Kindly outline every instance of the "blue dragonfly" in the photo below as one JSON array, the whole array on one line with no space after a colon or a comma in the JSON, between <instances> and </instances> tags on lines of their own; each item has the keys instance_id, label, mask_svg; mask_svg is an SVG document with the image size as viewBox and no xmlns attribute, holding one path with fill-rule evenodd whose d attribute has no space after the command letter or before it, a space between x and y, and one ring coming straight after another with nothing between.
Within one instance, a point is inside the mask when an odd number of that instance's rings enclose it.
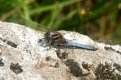
<instances>
[{"instance_id":1,"label":"blue dragonfly","mask_svg":"<svg viewBox=\"0 0 121 80\"><path fill-rule=\"evenodd\" d=\"M54 31L49 31L44 34L44 38L43 38L45 42L46 43L48 43L44 46L58 46L56 47L62 46L73 47L82 48L80 49L85 49L93 51L96 51L98 49L90 45L87 45L75 42L68 40L65 39L61 33Z\"/></svg>"},{"instance_id":2,"label":"blue dragonfly","mask_svg":"<svg viewBox=\"0 0 121 80\"><path fill-rule=\"evenodd\" d=\"M62 46L75 47L79 48L84 49L95 51L98 49L90 45L87 45L75 42L65 39L62 34L56 31L50 30L48 31L47 32L48 28L45 28L47 27L41 24L36 23L36 22L26 20L30 23L32 23L32 25L41 26L40 28L39 26L40 30L44 31L42 30L47 31L45 34L44 33L44 38L39 40L39 44L42 46Z\"/></svg>"}]
</instances>

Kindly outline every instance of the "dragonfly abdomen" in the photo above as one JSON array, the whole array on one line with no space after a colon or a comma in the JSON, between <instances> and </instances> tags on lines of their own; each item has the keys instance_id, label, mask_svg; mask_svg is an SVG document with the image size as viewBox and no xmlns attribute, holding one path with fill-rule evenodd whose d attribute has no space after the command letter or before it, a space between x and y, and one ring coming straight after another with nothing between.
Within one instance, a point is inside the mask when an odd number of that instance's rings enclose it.
<instances>
[{"instance_id":1,"label":"dragonfly abdomen","mask_svg":"<svg viewBox=\"0 0 121 80\"><path fill-rule=\"evenodd\" d=\"M98 50L92 46L79 43L75 42L74 42L67 40L66 42L67 46L77 47L80 48L90 50L94 50L92 51Z\"/></svg>"}]
</instances>

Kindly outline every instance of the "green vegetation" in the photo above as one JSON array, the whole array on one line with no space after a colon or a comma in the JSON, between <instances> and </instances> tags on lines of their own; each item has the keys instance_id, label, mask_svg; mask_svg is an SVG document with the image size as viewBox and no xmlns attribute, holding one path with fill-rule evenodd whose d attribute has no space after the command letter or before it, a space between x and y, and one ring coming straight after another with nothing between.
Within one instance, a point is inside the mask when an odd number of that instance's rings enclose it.
<instances>
[{"instance_id":1,"label":"green vegetation","mask_svg":"<svg viewBox=\"0 0 121 80\"><path fill-rule=\"evenodd\" d=\"M121 43L121 0L10 0L8 1L4 0L0 0L0 20L3 21L13 22L29 26L30 27L39 30L45 31L49 29L60 30L69 30L76 31L83 34L89 35L91 38L99 40L112 40L116 42Z\"/></svg>"}]
</instances>

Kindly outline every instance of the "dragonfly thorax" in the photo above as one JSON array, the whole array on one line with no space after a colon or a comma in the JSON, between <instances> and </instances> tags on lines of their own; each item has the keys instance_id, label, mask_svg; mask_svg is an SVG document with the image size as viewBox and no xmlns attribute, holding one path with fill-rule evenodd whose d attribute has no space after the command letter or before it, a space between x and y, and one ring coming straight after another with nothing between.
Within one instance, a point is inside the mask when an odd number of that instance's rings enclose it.
<instances>
[{"instance_id":1,"label":"dragonfly thorax","mask_svg":"<svg viewBox=\"0 0 121 80\"><path fill-rule=\"evenodd\" d=\"M46 41L51 45L55 45L56 46L64 44L66 44L66 41L64 37L63 39L63 35L61 33L54 31L56 32L52 31L49 31L45 33L44 36Z\"/></svg>"}]
</instances>

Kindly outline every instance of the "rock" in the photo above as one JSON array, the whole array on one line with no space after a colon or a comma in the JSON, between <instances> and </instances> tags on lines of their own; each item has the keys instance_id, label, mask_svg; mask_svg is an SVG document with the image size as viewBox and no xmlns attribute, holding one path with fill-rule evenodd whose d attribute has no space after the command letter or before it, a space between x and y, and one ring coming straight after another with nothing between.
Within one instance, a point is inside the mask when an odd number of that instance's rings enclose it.
<instances>
[{"instance_id":1,"label":"rock","mask_svg":"<svg viewBox=\"0 0 121 80\"><path fill-rule=\"evenodd\" d=\"M25 26L13 23L4 22L0 22L0 80L93 80L97 79L98 80L103 80L101 75L102 75L104 70L102 69L107 69L112 72L114 73L106 76L111 76L110 80L116 79L114 80L118 80L121 78L120 73L121 75L121 46L119 45L108 45L103 43L99 43L94 41L87 36L85 35L80 34L76 32L62 31L60 31L64 36L67 39L76 41L85 44L91 45L97 48L97 50L96 51L92 51L83 49L75 48L61 48L59 49L52 47L49 50L48 47L44 47L40 46L38 40L42 38L43 38L43 36L44 32L36 31ZM106 77L104 77L104 79L109 79ZM98 73L100 69L101 73ZM114 69L115 72L113 72L113 69ZM98 66L103 66L101 67Z\"/></svg>"}]
</instances>

